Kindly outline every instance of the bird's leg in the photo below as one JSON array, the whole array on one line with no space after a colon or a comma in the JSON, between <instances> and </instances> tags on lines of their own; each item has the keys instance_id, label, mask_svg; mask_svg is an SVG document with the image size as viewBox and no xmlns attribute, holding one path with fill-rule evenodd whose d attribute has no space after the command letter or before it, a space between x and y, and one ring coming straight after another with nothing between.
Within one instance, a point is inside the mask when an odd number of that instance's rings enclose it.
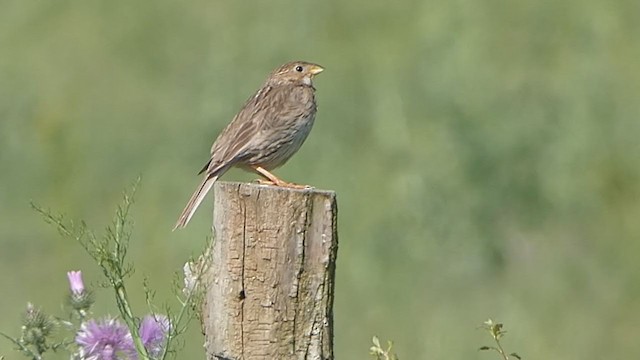
<instances>
[{"instance_id":1,"label":"bird's leg","mask_svg":"<svg viewBox=\"0 0 640 360\"><path fill-rule=\"evenodd\" d=\"M310 188L310 186L291 183L285 181L280 179L265 169L261 167L257 166L258 167L254 167L254 170L264 177L269 180L258 180L259 184L273 185L281 187L286 187L290 188L301 189Z\"/></svg>"}]
</instances>

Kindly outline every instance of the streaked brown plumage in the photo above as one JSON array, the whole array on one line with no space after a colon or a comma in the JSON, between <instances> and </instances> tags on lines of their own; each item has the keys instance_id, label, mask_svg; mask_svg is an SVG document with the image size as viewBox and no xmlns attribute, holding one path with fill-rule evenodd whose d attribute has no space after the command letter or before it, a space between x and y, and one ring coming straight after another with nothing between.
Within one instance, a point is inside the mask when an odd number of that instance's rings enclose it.
<instances>
[{"instance_id":1,"label":"streaked brown plumage","mask_svg":"<svg viewBox=\"0 0 640 360\"><path fill-rule=\"evenodd\" d=\"M202 201L217 179L230 168L235 166L256 172L267 179L266 183L288 187L302 187L281 180L269 172L285 163L291 156L297 152L308 135L315 119L316 107L312 78L323 70L322 66L302 61L296 61L282 65L272 72L262 87L246 102L241 110L217 138L211 149L211 158L199 173L205 173L204 179L185 207L174 228L182 228L186 226Z\"/></svg>"}]
</instances>

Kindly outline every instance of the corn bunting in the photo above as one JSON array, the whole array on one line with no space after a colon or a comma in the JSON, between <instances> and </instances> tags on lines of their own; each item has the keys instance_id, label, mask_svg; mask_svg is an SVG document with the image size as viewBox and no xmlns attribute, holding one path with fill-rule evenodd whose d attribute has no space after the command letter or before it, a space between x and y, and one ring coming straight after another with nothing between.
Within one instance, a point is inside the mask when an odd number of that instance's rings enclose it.
<instances>
[{"instance_id":1,"label":"corn bunting","mask_svg":"<svg viewBox=\"0 0 640 360\"><path fill-rule=\"evenodd\" d=\"M217 179L233 166L256 172L268 180L260 181L278 186L299 188L304 186L286 182L273 175L270 171L284 164L291 156L297 152L307 137L313 125L317 108L314 95L315 89L312 83L313 77L324 70L321 66L303 61L295 61L283 65L274 70L260 89L249 99L227 127L222 131L213 144L210 159L198 174L204 173L204 179L190 199L173 229L184 228L188 223L202 201Z\"/></svg>"}]
</instances>

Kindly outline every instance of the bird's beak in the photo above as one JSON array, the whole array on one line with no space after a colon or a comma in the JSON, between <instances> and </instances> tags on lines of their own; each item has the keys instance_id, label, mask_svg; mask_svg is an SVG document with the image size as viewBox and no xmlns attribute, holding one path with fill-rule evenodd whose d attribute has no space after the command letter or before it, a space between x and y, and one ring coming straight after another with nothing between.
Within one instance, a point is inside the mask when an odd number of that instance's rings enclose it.
<instances>
[{"instance_id":1,"label":"bird's beak","mask_svg":"<svg viewBox=\"0 0 640 360\"><path fill-rule=\"evenodd\" d=\"M312 65L309 71L312 75L316 75L324 71L324 68L318 65Z\"/></svg>"}]
</instances>

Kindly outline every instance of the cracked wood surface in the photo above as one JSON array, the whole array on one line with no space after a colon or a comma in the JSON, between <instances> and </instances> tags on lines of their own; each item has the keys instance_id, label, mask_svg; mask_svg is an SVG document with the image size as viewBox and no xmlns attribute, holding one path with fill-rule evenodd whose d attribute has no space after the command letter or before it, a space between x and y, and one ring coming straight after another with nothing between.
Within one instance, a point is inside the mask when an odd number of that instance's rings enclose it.
<instances>
[{"instance_id":1,"label":"cracked wood surface","mask_svg":"<svg viewBox=\"0 0 640 360\"><path fill-rule=\"evenodd\" d=\"M310 189L298 190L253 184L217 182L215 186L214 235L212 262L206 277L207 292L203 304L203 327L208 360L297 359L333 359L333 316L332 312L336 256L337 252L337 210L335 192Z\"/></svg>"}]
</instances>

